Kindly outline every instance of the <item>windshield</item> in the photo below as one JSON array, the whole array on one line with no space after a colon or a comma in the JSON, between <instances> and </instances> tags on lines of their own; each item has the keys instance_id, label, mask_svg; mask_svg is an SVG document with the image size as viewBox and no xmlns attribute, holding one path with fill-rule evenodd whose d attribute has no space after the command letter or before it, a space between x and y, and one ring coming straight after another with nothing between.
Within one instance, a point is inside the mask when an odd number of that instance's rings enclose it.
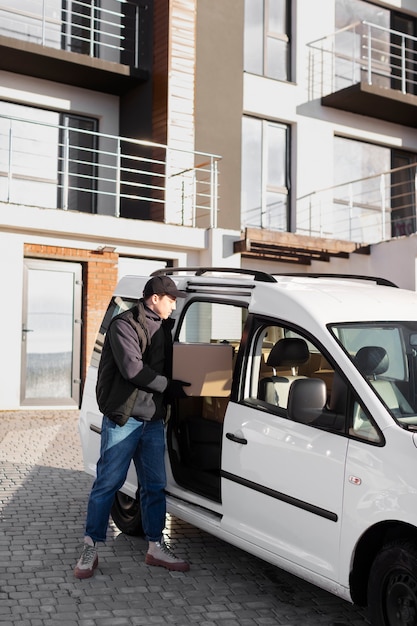
<instances>
[{"instance_id":1,"label":"windshield","mask_svg":"<svg viewBox=\"0 0 417 626\"><path fill-rule=\"evenodd\" d=\"M394 417L402 426L417 429L417 322L376 322L372 323L353 323L332 325L330 328L362 375L368 380L371 386L384 403Z\"/></svg>"}]
</instances>

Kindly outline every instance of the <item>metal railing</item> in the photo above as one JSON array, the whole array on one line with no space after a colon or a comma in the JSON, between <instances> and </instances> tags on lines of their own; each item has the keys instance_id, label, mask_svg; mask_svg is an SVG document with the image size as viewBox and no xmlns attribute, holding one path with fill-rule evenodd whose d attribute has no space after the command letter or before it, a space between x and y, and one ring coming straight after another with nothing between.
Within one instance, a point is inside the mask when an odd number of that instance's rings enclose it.
<instances>
[{"instance_id":1,"label":"metal railing","mask_svg":"<svg viewBox=\"0 0 417 626\"><path fill-rule=\"evenodd\" d=\"M23 3L24 9L19 8L20 3L15 0L0 0L0 35L22 40L40 45L79 53L102 59L135 67L139 67L139 37L142 7L126 0L33 0L29 3Z\"/></svg>"},{"instance_id":2,"label":"metal railing","mask_svg":"<svg viewBox=\"0 0 417 626\"><path fill-rule=\"evenodd\" d=\"M309 98L313 99L322 97L363 81L369 84L399 91L404 94L417 94L417 37L370 23L365 20L348 26L328 36L309 43Z\"/></svg>"},{"instance_id":3,"label":"metal railing","mask_svg":"<svg viewBox=\"0 0 417 626\"><path fill-rule=\"evenodd\" d=\"M0 115L0 202L18 205L26 205L157 221L194 227L211 228L217 227L218 195L218 155L177 149L160 144L85 130L63 124L53 124Z\"/></svg>"},{"instance_id":4,"label":"metal railing","mask_svg":"<svg viewBox=\"0 0 417 626\"><path fill-rule=\"evenodd\" d=\"M416 217L417 213L416 199L417 195L417 164L411 164L376 175L316 191L297 199L297 233L312 236L337 239L370 244L400 236L409 235L417 231Z\"/></svg>"}]
</instances>

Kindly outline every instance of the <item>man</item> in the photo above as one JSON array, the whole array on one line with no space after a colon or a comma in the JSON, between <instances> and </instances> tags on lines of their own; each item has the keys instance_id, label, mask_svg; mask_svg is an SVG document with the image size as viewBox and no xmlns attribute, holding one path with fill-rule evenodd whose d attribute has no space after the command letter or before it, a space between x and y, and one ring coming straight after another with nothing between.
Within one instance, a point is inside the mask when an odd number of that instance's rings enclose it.
<instances>
[{"instance_id":1,"label":"man","mask_svg":"<svg viewBox=\"0 0 417 626\"><path fill-rule=\"evenodd\" d=\"M135 464L140 486L140 498L143 529L149 545L145 560L148 565L161 566L169 570L189 571L189 564L175 556L164 542L163 533L166 513L165 488L166 480L164 460L165 445L164 422L166 415L166 403L177 397L186 396L183 387L190 383L171 379L172 343L171 331L173 322L167 319L176 308L176 297L185 297L185 292L179 291L171 278L162 275L151 278L144 287L143 296L133 308L118 315L110 323L106 336L99 365L96 392L99 408L103 415L100 456L97 466L96 478L89 497L83 551L74 571L76 577L82 579L91 577L98 564L98 553L97 544L105 541L109 517L115 494L124 484L131 461Z\"/></svg>"}]
</instances>

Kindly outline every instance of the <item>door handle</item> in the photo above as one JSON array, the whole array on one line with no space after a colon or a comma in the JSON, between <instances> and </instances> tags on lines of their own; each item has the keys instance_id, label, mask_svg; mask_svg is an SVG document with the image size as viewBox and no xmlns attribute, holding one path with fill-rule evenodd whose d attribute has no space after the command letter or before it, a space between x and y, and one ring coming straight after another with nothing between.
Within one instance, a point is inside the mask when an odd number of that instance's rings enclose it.
<instances>
[{"instance_id":1,"label":"door handle","mask_svg":"<svg viewBox=\"0 0 417 626\"><path fill-rule=\"evenodd\" d=\"M233 442L235 442L243 445L247 445L248 442L246 438L242 437L240 437L232 433L226 433L226 438Z\"/></svg>"},{"instance_id":2,"label":"door handle","mask_svg":"<svg viewBox=\"0 0 417 626\"><path fill-rule=\"evenodd\" d=\"M25 342L26 340L26 334L30 332L34 332L34 329L22 328L22 341Z\"/></svg>"}]
</instances>

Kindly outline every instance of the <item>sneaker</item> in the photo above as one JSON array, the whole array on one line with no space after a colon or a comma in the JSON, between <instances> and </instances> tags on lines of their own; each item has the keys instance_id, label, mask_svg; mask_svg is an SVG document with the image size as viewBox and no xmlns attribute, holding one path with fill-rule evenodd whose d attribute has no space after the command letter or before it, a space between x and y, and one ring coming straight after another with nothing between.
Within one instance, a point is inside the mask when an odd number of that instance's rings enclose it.
<instances>
[{"instance_id":1,"label":"sneaker","mask_svg":"<svg viewBox=\"0 0 417 626\"><path fill-rule=\"evenodd\" d=\"M80 558L74 570L74 576L79 579L84 579L92 577L95 569L98 565L98 551L96 545L90 537L85 537L84 545L82 553Z\"/></svg>"},{"instance_id":2,"label":"sneaker","mask_svg":"<svg viewBox=\"0 0 417 626\"><path fill-rule=\"evenodd\" d=\"M176 557L164 542L163 540L156 542L149 542L149 547L146 555L145 562L148 565L165 567L167 569L171 571L178 571L185 572L190 569L189 563Z\"/></svg>"}]
</instances>

